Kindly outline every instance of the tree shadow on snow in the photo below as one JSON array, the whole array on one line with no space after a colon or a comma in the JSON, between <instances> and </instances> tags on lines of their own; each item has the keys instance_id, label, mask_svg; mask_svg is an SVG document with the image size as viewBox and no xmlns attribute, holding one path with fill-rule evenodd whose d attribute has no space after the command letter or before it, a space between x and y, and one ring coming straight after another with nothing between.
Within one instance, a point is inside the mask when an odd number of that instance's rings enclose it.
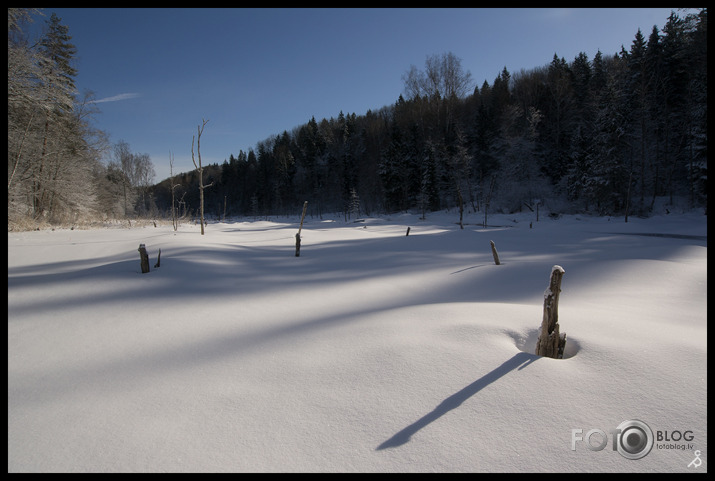
<instances>
[{"instance_id":1,"label":"tree shadow on snow","mask_svg":"<svg viewBox=\"0 0 715 481\"><path fill-rule=\"evenodd\" d=\"M515 369L520 370L541 357L524 352L519 352L499 366L459 391L446 398L436 407L429 413L410 425L406 427L378 446L376 450L398 447L407 443L414 434L450 411L455 409L468 399L484 388Z\"/></svg>"}]
</instances>

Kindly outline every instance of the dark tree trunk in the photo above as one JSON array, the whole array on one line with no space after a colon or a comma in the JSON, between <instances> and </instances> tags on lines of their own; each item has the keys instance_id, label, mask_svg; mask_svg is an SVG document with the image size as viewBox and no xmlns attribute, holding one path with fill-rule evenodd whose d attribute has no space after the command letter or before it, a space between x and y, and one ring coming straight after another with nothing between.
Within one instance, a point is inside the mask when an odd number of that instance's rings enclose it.
<instances>
[{"instance_id":1,"label":"dark tree trunk","mask_svg":"<svg viewBox=\"0 0 715 481\"><path fill-rule=\"evenodd\" d=\"M145 244L140 244L138 250L140 254L141 266L142 273L147 273L150 271L148 254L145 247Z\"/></svg>"}]
</instances>

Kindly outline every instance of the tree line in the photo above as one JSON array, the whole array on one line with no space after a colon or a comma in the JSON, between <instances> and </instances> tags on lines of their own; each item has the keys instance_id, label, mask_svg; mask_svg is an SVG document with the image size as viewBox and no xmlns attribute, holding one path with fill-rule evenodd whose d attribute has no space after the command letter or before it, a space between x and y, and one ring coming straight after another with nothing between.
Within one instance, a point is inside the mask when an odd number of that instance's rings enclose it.
<instances>
[{"instance_id":1,"label":"tree line","mask_svg":"<svg viewBox=\"0 0 715 481\"><path fill-rule=\"evenodd\" d=\"M707 9L682 17L672 12L661 32L655 25L647 38L638 30L630 46L608 56L598 51L592 60L583 52L570 62L556 55L542 67L511 74L505 66L493 81L472 88L471 74L462 70L461 61L451 53L428 56L423 70L413 66L403 76L405 91L394 104L362 115L342 113L330 119L310 119L306 124L265 139L253 148L205 168L214 185L204 193L207 214L215 216L285 214L297 213L304 200L309 200L312 213L343 212L347 216L360 213L469 208L478 212L491 203L491 208L511 212L549 202L551 210L594 213L600 215L648 215L658 197L685 199L690 207L707 206ZM198 207L197 174L190 172L177 177L189 206ZM168 180L154 186L157 207L167 209Z\"/></svg>"},{"instance_id":2,"label":"tree line","mask_svg":"<svg viewBox=\"0 0 715 481\"><path fill-rule=\"evenodd\" d=\"M29 13L24 9L9 9L8 79L8 214L59 220L84 211L111 217L139 215L164 216L198 214L201 193L208 216L296 214L307 199L312 215L338 211L350 216L410 210L429 211L445 209L500 210L507 213L545 203L553 211L587 212L602 215L647 215L658 197L686 199L690 207L707 205L707 8L681 17L673 11L661 31L654 26L647 39L639 29L629 47L607 56L598 51L592 60L583 52L570 61L556 55L543 67L511 73L504 67L492 81L474 86L471 76L452 53L428 56L422 69L412 66L403 75L404 90L395 103L361 115L339 112L335 118L315 120L266 139L218 164L202 166L202 182L197 171L181 173L153 185L153 168L147 155L132 153L126 141L114 146L114 159L105 166L99 159L109 148L103 134L91 128L94 103L86 95L81 101L74 90L71 60L75 54L67 30L53 14L48 23L48 32L39 44L31 46L20 35L21 18Z\"/></svg>"}]
</instances>

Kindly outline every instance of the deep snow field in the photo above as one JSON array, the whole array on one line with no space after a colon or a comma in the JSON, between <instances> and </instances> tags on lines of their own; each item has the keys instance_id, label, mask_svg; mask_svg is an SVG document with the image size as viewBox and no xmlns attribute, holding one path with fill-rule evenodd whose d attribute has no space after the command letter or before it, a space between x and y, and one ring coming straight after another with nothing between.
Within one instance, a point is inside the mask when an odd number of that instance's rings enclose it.
<instances>
[{"instance_id":1,"label":"deep snow field","mask_svg":"<svg viewBox=\"0 0 715 481\"><path fill-rule=\"evenodd\" d=\"M466 215L463 230L454 211L428 214L426 221L411 213L345 222L341 217L305 218L300 257L294 256L299 217L209 223L202 237L198 225L182 224L175 233L170 225L8 233L8 471L289 472L493 472L556 471L579 472L707 472L707 217L700 212L628 219L573 216L535 220L535 214L491 215L485 229L481 213ZM558 321L567 338L564 360L533 355L552 266L564 268ZM621 451L618 425L632 427L636 421L647 424L651 446L633 448L641 459L628 459ZM142 275L137 247L145 242L152 271ZM502 265L494 264L489 241L494 240ZM153 268L161 248L161 266Z\"/></svg>"}]
</instances>

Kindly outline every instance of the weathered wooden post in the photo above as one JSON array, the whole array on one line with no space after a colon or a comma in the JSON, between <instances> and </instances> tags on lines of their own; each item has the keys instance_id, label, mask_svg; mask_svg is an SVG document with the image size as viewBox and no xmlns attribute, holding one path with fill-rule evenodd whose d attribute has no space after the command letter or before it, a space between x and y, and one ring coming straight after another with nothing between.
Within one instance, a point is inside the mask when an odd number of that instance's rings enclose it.
<instances>
[{"instance_id":1,"label":"weathered wooden post","mask_svg":"<svg viewBox=\"0 0 715 481\"><path fill-rule=\"evenodd\" d=\"M302 212L302 215L298 233L299 235L302 230L302 227L306 213L307 209L308 201L305 201L304 204Z\"/></svg>"},{"instance_id":2,"label":"weathered wooden post","mask_svg":"<svg viewBox=\"0 0 715 481\"><path fill-rule=\"evenodd\" d=\"M296 237L296 245L295 256L298 257L300 256L300 247L301 239L300 235L302 230L302 227L306 213L308 202L309 201L305 201L304 203L301 220L299 230L295 237Z\"/></svg>"},{"instance_id":3,"label":"weathered wooden post","mask_svg":"<svg viewBox=\"0 0 715 481\"><path fill-rule=\"evenodd\" d=\"M150 271L149 265L149 261L148 254L145 247L144 243L140 244L138 250L140 254L141 266L142 273L146 273Z\"/></svg>"},{"instance_id":4,"label":"weathered wooden post","mask_svg":"<svg viewBox=\"0 0 715 481\"><path fill-rule=\"evenodd\" d=\"M158 254L157 262L154 267L155 268L159 268L160 266L160 261L161 249L159 249Z\"/></svg>"},{"instance_id":5,"label":"weathered wooden post","mask_svg":"<svg viewBox=\"0 0 715 481\"><path fill-rule=\"evenodd\" d=\"M562 359L566 340L566 334L559 334L558 313L558 307L559 295L561 291L561 281L565 271L561 266L555 265L552 269L549 286L544 293L544 300L543 317L537 342L535 354L556 359Z\"/></svg>"},{"instance_id":6,"label":"weathered wooden post","mask_svg":"<svg viewBox=\"0 0 715 481\"><path fill-rule=\"evenodd\" d=\"M500 265L499 257L494 242L490 240L491 248L495 264L498 265Z\"/></svg>"},{"instance_id":7,"label":"weathered wooden post","mask_svg":"<svg viewBox=\"0 0 715 481\"><path fill-rule=\"evenodd\" d=\"M407 226L406 236L410 236L409 235L411 229L412 228L408 226L408 228Z\"/></svg>"},{"instance_id":8,"label":"weathered wooden post","mask_svg":"<svg viewBox=\"0 0 715 481\"><path fill-rule=\"evenodd\" d=\"M300 256L300 244L301 242L300 233L297 233L295 236L296 239L295 256L298 257Z\"/></svg>"}]
</instances>

